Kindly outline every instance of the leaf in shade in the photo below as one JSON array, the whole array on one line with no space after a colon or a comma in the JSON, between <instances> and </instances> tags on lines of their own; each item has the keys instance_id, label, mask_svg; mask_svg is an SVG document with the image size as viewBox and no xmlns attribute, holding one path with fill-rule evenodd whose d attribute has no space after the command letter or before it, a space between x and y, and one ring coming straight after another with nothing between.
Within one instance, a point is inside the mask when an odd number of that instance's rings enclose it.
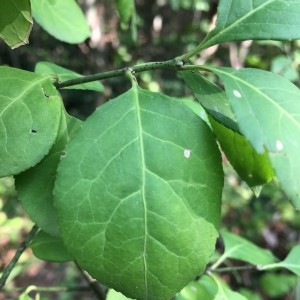
<instances>
[{"instance_id":1,"label":"leaf in shade","mask_svg":"<svg viewBox=\"0 0 300 300\"><path fill-rule=\"evenodd\" d=\"M62 102L59 94L53 85L49 75L45 76L21 70L8 67L0 67L0 161L0 177L17 174L37 164L48 153L56 138L60 122Z\"/></svg>"},{"instance_id":2,"label":"leaf in shade","mask_svg":"<svg viewBox=\"0 0 300 300\"><path fill-rule=\"evenodd\" d=\"M299 30L300 24L300 2L293 0L242 0L221 0L219 4L217 18L216 26L207 36L198 47L199 52L204 49L216 44L232 41L251 40L295 40L300 38L300 34Z\"/></svg>"},{"instance_id":3,"label":"leaf in shade","mask_svg":"<svg viewBox=\"0 0 300 300\"><path fill-rule=\"evenodd\" d=\"M32 21L30 4L30 0L8 0L0 2L0 37L12 48L16 48L20 46L28 43L28 38L32 28L33 21Z\"/></svg>"},{"instance_id":4,"label":"leaf in shade","mask_svg":"<svg viewBox=\"0 0 300 300\"><path fill-rule=\"evenodd\" d=\"M55 262L62 262L73 261L73 259L67 251L61 239L57 237L54 237L48 234L41 230L40 230L34 238L30 246L32 250L34 255L38 258L46 261Z\"/></svg>"},{"instance_id":5,"label":"leaf in shade","mask_svg":"<svg viewBox=\"0 0 300 300\"><path fill-rule=\"evenodd\" d=\"M55 64L48 62L38 62L35 68L35 72L41 74L56 74L60 82L82 77L82 75L67 69ZM103 92L104 88L102 84L98 81L90 82L67 87L64 89L73 89L90 90L99 92Z\"/></svg>"},{"instance_id":6,"label":"leaf in shade","mask_svg":"<svg viewBox=\"0 0 300 300\"><path fill-rule=\"evenodd\" d=\"M63 111L58 135L55 143L46 157L36 166L16 176L15 177L15 183L19 198L25 211L30 217L42 230L51 235L56 237L60 236L58 227L56 213L53 204L53 191L57 168L59 162L64 153L63 152L69 139L79 130L81 124L80 120L74 118L68 115Z\"/></svg>"},{"instance_id":7,"label":"leaf in shade","mask_svg":"<svg viewBox=\"0 0 300 300\"><path fill-rule=\"evenodd\" d=\"M60 162L55 188L55 204L58 214L62 237L69 251L76 261L94 277L106 285L133 299L168 299L179 291L198 274L203 271L214 249L217 235L216 228L220 219L221 192L223 183L223 177L220 154L210 129L202 120L181 103L161 94L143 90L134 85L128 92L101 106L84 124L76 136L68 145L65 158Z\"/></svg>"},{"instance_id":8,"label":"leaf in shade","mask_svg":"<svg viewBox=\"0 0 300 300\"><path fill-rule=\"evenodd\" d=\"M284 191L296 207L300 209L300 162L299 158L300 140L300 91L296 86L286 79L273 73L257 69L243 69L237 70L230 68L221 68L209 67L208 69L214 72L220 77L224 84L227 95L237 119L238 126L243 134L250 142L254 148L258 153L262 153L266 150L276 175L280 182Z\"/></svg>"}]
</instances>

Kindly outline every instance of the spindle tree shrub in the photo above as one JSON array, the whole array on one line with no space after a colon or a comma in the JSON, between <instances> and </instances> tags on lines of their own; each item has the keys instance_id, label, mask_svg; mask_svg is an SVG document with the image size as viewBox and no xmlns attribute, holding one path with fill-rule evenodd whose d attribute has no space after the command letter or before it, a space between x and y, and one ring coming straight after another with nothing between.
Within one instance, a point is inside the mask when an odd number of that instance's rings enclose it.
<instances>
[{"instance_id":1,"label":"spindle tree shrub","mask_svg":"<svg viewBox=\"0 0 300 300\"><path fill-rule=\"evenodd\" d=\"M169 299L177 294L177 299L195 299L188 296L191 291L215 299L246 299L241 295L233 291L212 272L227 258L238 259L254 265L260 270L285 268L300 276L299 247L293 247L286 259L280 262L270 251L257 247L250 242L227 232L220 232L225 244L225 252L210 266L210 258L214 251L220 223L221 199L224 176L218 143L240 176L251 187L261 186L276 177L285 193L296 209L300 209L300 161L298 157L300 146L300 93L299 88L283 77L260 69L243 68L238 70L228 67L191 64L190 59L211 46L226 42L249 40L294 40L300 37L300 0L219 0L216 27L191 51L166 61L144 63L88 76L82 76L49 62L37 62L35 73L4 66L0 66L0 176L14 176L19 198L26 212L40 229L31 244L34 254L42 259L61 262L75 260L79 266L104 285L134 299ZM22 0L17 3L6 1L0 4L0 35L12 49L27 42L32 24L32 16L46 30L60 40L71 43L80 43L88 37L89 31L79 6L73 1L58 1ZM104 88L98 80L125 75L132 84L129 90L101 106L83 123L65 111L59 90L66 88L81 89L102 92ZM177 73L194 95L198 105L162 94L140 88L135 75L144 71L153 71L157 69L170 69ZM123 24L131 24L135 36L135 6L133 1L115 1ZM219 77L221 85L217 85L206 78L207 71ZM207 114L205 120L199 117L200 108Z\"/></svg>"}]
</instances>

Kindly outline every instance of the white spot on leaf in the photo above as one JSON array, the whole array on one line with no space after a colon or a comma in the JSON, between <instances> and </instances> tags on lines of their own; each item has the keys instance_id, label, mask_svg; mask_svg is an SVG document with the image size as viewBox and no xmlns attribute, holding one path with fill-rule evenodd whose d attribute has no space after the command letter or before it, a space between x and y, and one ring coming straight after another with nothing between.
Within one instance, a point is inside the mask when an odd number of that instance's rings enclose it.
<instances>
[{"instance_id":1,"label":"white spot on leaf","mask_svg":"<svg viewBox=\"0 0 300 300\"><path fill-rule=\"evenodd\" d=\"M187 149L185 149L184 152L184 156L185 158L189 158L191 154L191 150Z\"/></svg>"},{"instance_id":2,"label":"white spot on leaf","mask_svg":"<svg viewBox=\"0 0 300 300\"><path fill-rule=\"evenodd\" d=\"M278 151L282 151L283 149L283 145L281 141L280 140L276 140L276 148Z\"/></svg>"},{"instance_id":3,"label":"white spot on leaf","mask_svg":"<svg viewBox=\"0 0 300 300\"><path fill-rule=\"evenodd\" d=\"M233 93L234 96L238 98L241 98L242 97L241 93L237 90L234 90Z\"/></svg>"}]
</instances>

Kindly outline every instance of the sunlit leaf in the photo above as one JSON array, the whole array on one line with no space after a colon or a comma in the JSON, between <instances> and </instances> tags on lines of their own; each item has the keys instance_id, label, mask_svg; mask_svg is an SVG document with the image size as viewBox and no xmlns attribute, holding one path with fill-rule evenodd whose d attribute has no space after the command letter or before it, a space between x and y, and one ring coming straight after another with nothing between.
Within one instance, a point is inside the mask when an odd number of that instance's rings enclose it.
<instances>
[{"instance_id":1,"label":"sunlit leaf","mask_svg":"<svg viewBox=\"0 0 300 300\"><path fill-rule=\"evenodd\" d=\"M230 233L226 231L221 231L221 235L223 239L225 245L225 249L222 255L224 257L236 259L240 260L256 265L266 264L273 263L277 260L276 258L269 250L261 248L257 246L251 242L237 235Z\"/></svg>"},{"instance_id":2,"label":"sunlit leaf","mask_svg":"<svg viewBox=\"0 0 300 300\"><path fill-rule=\"evenodd\" d=\"M35 72L41 74L53 74L57 75L59 81L61 82L73 79L82 77L82 75L52 63L48 62L38 62L35 68ZM95 91L102 92L104 89L103 85L99 82L95 81L91 82L76 85L68 87L65 88L68 89L73 89L90 90Z\"/></svg>"},{"instance_id":3,"label":"sunlit leaf","mask_svg":"<svg viewBox=\"0 0 300 300\"><path fill-rule=\"evenodd\" d=\"M218 290L213 300L247 300L243 295L230 289L230 287L221 279L217 276L215 275L211 275L211 276L216 283L217 284Z\"/></svg>"},{"instance_id":4,"label":"sunlit leaf","mask_svg":"<svg viewBox=\"0 0 300 300\"><path fill-rule=\"evenodd\" d=\"M112 289L109 289L109 290L106 296L106 300L134 300L130 298L128 298L122 294Z\"/></svg>"},{"instance_id":5,"label":"sunlit leaf","mask_svg":"<svg viewBox=\"0 0 300 300\"><path fill-rule=\"evenodd\" d=\"M264 270L276 268L283 268L287 269L292 272L298 276L300 276L300 245L295 245L284 260L280 262L268 265L263 266L259 269Z\"/></svg>"},{"instance_id":6,"label":"sunlit leaf","mask_svg":"<svg viewBox=\"0 0 300 300\"><path fill-rule=\"evenodd\" d=\"M85 17L79 6L75 0L53 0L49 1L45 0L31 0L32 9L32 13L35 20L50 34L59 40L70 43L81 43L90 36L90 31Z\"/></svg>"},{"instance_id":7,"label":"sunlit leaf","mask_svg":"<svg viewBox=\"0 0 300 300\"><path fill-rule=\"evenodd\" d=\"M73 259L67 251L61 239L50 235L41 230L37 234L30 245L34 255L38 258L44 260L54 262L63 262L72 261Z\"/></svg>"},{"instance_id":8,"label":"sunlit leaf","mask_svg":"<svg viewBox=\"0 0 300 300\"><path fill-rule=\"evenodd\" d=\"M62 236L69 252L75 257L77 262L94 277L106 285L133 299L168 299L176 294L198 274L203 271L214 249L217 235L216 228L220 219L220 204L223 179L220 155L211 131L201 119L181 103L161 94L145 91L135 86L126 93L103 105L83 124L82 128L67 146L65 158L60 162L55 189L55 200Z\"/></svg>"},{"instance_id":9,"label":"sunlit leaf","mask_svg":"<svg viewBox=\"0 0 300 300\"><path fill-rule=\"evenodd\" d=\"M210 116L209 120L213 130L223 150L231 164L235 169L241 178L251 187L265 184L273 178L274 174L267 153L259 154L255 151L249 142L239 132L235 117L231 110L229 102L225 92L202 76L197 73L185 72L181 72L181 76L187 85L192 91L198 101L204 108Z\"/></svg>"},{"instance_id":10,"label":"sunlit leaf","mask_svg":"<svg viewBox=\"0 0 300 300\"><path fill-rule=\"evenodd\" d=\"M300 162L299 158L300 140L300 92L298 88L289 81L278 75L266 71L255 69L243 69L237 70L230 68L216 68L212 67L207 69L209 69L216 73L222 80L240 129L258 153L263 153L267 149L270 161L283 189L289 198L297 208L300 208Z\"/></svg>"},{"instance_id":11,"label":"sunlit leaf","mask_svg":"<svg viewBox=\"0 0 300 300\"><path fill-rule=\"evenodd\" d=\"M79 120L72 117L63 112L62 115L59 132L55 143L48 154L39 164L15 177L16 188L23 207L32 220L45 232L54 236L59 236L59 232L56 214L53 204L53 190L57 167L62 156L67 143L74 134L79 130L81 123Z\"/></svg>"},{"instance_id":12,"label":"sunlit leaf","mask_svg":"<svg viewBox=\"0 0 300 300\"><path fill-rule=\"evenodd\" d=\"M17 174L37 164L48 153L54 142L57 135L61 116L61 99L58 92L53 85L50 77L16 69L7 67L0 67L0 161L0 177Z\"/></svg>"},{"instance_id":13,"label":"sunlit leaf","mask_svg":"<svg viewBox=\"0 0 300 300\"><path fill-rule=\"evenodd\" d=\"M208 35L199 46L199 51L213 45L230 41L253 40L285 40L300 39L300 34L299 30L300 24L300 2L293 0L242 0L222 0L219 2L216 26Z\"/></svg>"},{"instance_id":14,"label":"sunlit leaf","mask_svg":"<svg viewBox=\"0 0 300 300\"><path fill-rule=\"evenodd\" d=\"M0 37L12 48L16 48L20 46L28 43L28 38L31 31L32 25L32 21L30 4L30 0L2 0L0 3Z\"/></svg>"}]
</instances>

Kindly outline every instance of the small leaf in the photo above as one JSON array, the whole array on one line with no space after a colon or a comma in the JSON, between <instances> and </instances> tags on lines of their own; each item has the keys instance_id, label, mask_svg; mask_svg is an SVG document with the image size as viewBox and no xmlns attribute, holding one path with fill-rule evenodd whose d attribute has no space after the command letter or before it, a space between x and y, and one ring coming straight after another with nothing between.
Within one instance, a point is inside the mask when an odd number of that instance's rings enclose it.
<instances>
[{"instance_id":1,"label":"small leaf","mask_svg":"<svg viewBox=\"0 0 300 300\"><path fill-rule=\"evenodd\" d=\"M259 278L259 282L262 290L271 298L277 298L282 297L283 300L287 294L292 292L296 285L297 280L295 275L287 274L279 274L268 272L264 274Z\"/></svg>"},{"instance_id":2,"label":"small leaf","mask_svg":"<svg viewBox=\"0 0 300 300\"><path fill-rule=\"evenodd\" d=\"M40 230L34 238L30 246L35 256L40 259L52 262L63 262L72 261L73 259L67 251L61 239L50 235L41 230Z\"/></svg>"},{"instance_id":3,"label":"small leaf","mask_svg":"<svg viewBox=\"0 0 300 300\"><path fill-rule=\"evenodd\" d=\"M281 184L283 189L289 198L297 208L300 208L300 162L299 158L300 140L300 92L298 88L290 82L284 78L275 74L266 71L255 69L243 69L237 70L230 68L219 68L209 67L208 69L216 73L224 83L226 92L237 119L238 124L241 131L250 142L254 148L259 153L263 153L267 149L270 161Z\"/></svg>"},{"instance_id":4,"label":"small leaf","mask_svg":"<svg viewBox=\"0 0 300 300\"><path fill-rule=\"evenodd\" d=\"M297 245L293 247L287 256L283 261L276 263L263 266L261 266L260 270L264 270L276 268L283 268L287 269L292 272L298 276L300 276L300 245Z\"/></svg>"},{"instance_id":5,"label":"small leaf","mask_svg":"<svg viewBox=\"0 0 300 300\"><path fill-rule=\"evenodd\" d=\"M128 24L132 16L135 12L135 4L134 0L115 0L116 6L121 19L122 23L127 24Z\"/></svg>"},{"instance_id":6,"label":"small leaf","mask_svg":"<svg viewBox=\"0 0 300 300\"><path fill-rule=\"evenodd\" d=\"M175 299L178 300L200 300L198 299L205 300L212 300L213 298L206 288L198 282L194 281L191 281L178 295L177 294Z\"/></svg>"},{"instance_id":7,"label":"small leaf","mask_svg":"<svg viewBox=\"0 0 300 300\"><path fill-rule=\"evenodd\" d=\"M240 260L256 265L267 264L275 262L277 259L269 250L261 248L257 246L251 242L241 237L226 231L221 231L221 235L223 239L225 246L225 250L223 254L222 253L223 259L226 257Z\"/></svg>"},{"instance_id":8,"label":"small leaf","mask_svg":"<svg viewBox=\"0 0 300 300\"><path fill-rule=\"evenodd\" d=\"M262 154L258 154L244 136L240 135L238 127L235 117L231 110L229 102L225 92L199 74L188 72L181 72L181 76L187 85L192 91L198 101L205 109L210 116L209 120L215 134L226 156L241 178L251 187L262 185L268 182L275 176L271 165L266 151Z\"/></svg>"},{"instance_id":9,"label":"small leaf","mask_svg":"<svg viewBox=\"0 0 300 300\"><path fill-rule=\"evenodd\" d=\"M292 0L256 0L258 1L248 0L221 0L219 4L217 18L216 26L202 42L199 46L199 51L216 44L232 41L251 40L295 40L300 38L299 28L300 26L300 2Z\"/></svg>"},{"instance_id":10,"label":"small leaf","mask_svg":"<svg viewBox=\"0 0 300 300\"><path fill-rule=\"evenodd\" d=\"M53 85L50 77L8 67L0 67L0 149L0 177L17 174L37 164L48 153L56 138L60 122L62 105L60 96Z\"/></svg>"},{"instance_id":11,"label":"small leaf","mask_svg":"<svg viewBox=\"0 0 300 300\"><path fill-rule=\"evenodd\" d=\"M84 124L74 139L68 144L65 157L60 163L54 192L61 233L68 250L80 265L101 282L131 298L138 299L167 299L173 296L197 275L203 271L214 248L217 235L216 228L219 224L221 194L223 179L220 154L209 127L198 117L184 105L164 95L143 90L135 86L127 92L116 99L101 106Z\"/></svg>"},{"instance_id":12,"label":"small leaf","mask_svg":"<svg viewBox=\"0 0 300 300\"><path fill-rule=\"evenodd\" d=\"M134 300L130 298L128 298L122 294L112 289L109 289L109 290L106 296L106 300Z\"/></svg>"},{"instance_id":13,"label":"small leaf","mask_svg":"<svg viewBox=\"0 0 300 300\"><path fill-rule=\"evenodd\" d=\"M218 287L218 290L214 298L214 300L247 300L243 295L237 292L232 291L226 283L216 275L211 275L211 276L216 283Z\"/></svg>"},{"instance_id":14,"label":"small leaf","mask_svg":"<svg viewBox=\"0 0 300 300\"><path fill-rule=\"evenodd\" d=\"M62 115L58 136L56 141L49 153L39 164L15 177L15 183L19 198L25 211L30 217L41 229L47 233L57 237L60 235L58 227L56 213L53 204L53 190L57 167L62 156L67 143L70 139L79 129L81 125L80 120L74 118L63 112Z\"/></svg>"},{"instance_id":15,"label":"small leaf","mask_svg":"<svg viewBox=\"0 0 300 300\"><path fill-rule=\"evenodd\" d=\"M45 75L46 74L54 74L58 76L59 80L59 81L63 82L68 80L82 77L82 75L52 63L48 62L38 62L35 68L35 72L41 74ZM87 82L89 83L84 83L64 88L67 89L73 89L90 90L94 91L103 92L104 88L102 84L99 82Z\"/></svg>"},{"instance_id":16,"label":"small leaf","mask_svg":"<svg viewBox=\"0 0 300 300\"><path fill-rule=\"evenodd\" d=\"M32 13L34 18L46 31L57 39L69 43L74 44L81 43L90 36L90 31L85 17L78 4L73 0L63 0L65 1L57 0L46 1L44 0L31 0L32 9Z\"/></svg>"},{"instance_id":17,"label":"small leaf","mask_svg":"<svg viewBox=\"0 0 300 300\"><path fill-rule=\"evenodd\" d=\"M17 0L19 1L11 0L7 0L5 1L1 1L0 6L0 37L12 48L16 48L20 46L28 43L28 38L32 28L33 21L32 21L30 4L30 0Z\"/></svg>"}]
</instances>

